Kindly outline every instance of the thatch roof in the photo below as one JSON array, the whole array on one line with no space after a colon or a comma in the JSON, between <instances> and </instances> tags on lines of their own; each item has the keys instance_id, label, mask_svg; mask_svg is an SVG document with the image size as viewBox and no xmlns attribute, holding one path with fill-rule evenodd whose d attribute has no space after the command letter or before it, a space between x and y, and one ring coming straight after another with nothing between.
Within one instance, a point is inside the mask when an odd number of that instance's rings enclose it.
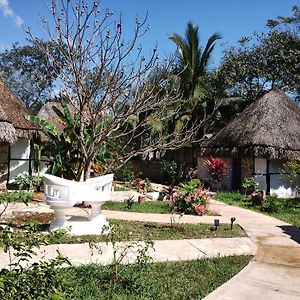
<instances>
[{"instance_id":1,"label":"thatch roof","mask_svg":"<svg viewBox=\"0 0 300 300\"><path fill-rule=\"evenodd\" d=\"M49 101L43 105L39 111L37 115L39 117L47 121L54 123L62 130L64 129L64 125L60 122L59 121L57 117L52 108L52 107L56 107L61 110L63 110L60 102L54 101ZM68 107L72 115L75 115L76 111L74 106L70 104L68 104Z\"/></svg>"},{"instance_id":2,"label":"thatch roof","mask_svg":"<svg viewBox=\"0 0 300 300\"><path fill-rule=\"evenodd\" d=\"M22 103L18 99L15 94L12 93L4 82L0 80L0 106L5 113L8 121L12 124L15 129L17 137L23 137L30 138L34 132L38 129L37 126L30 122L23 117L29 114L29 113Z\"/></svg>"},{"instance_id":3,"label":"thatch roof","mask_svg":"<svg viewBox=\"0 0 300 300\"><path fill-rule=\"evenodd\" d=\"M254 102L226 126L215 135L201 150L201 155L210 155L239 157L246 156L263 157L269 159L287 159L300 158L300 110L285 93L277 89L273 89Z\"/></svg>"},{"instance_id":4,"label":"thatch roof","mask_svg":"<svg viewBox=\"0 0 300 300\"><path fill-rule=\"evenodd\" d=\"M10 144L15 142L17 138L16 134L16 130L8 119L8 117L1 107L0 108L0 144Z\"/></svg>"},{"instance_id":5,"label":"thatch roof","mask_svg":"<svg viewBox=\"0 0 300 300\"><path fill-rule=\"evenodd\" d=\"M55 107L63 111L63 109L61 103L57 101L49 101L43 105L36 116L40 117L40 118L53 123L54 123L62 132L65 127L59 120L52 108ZM75 116L78 112L74 106L70 103L67 104L67 105L72 115ZM41 142L45 142L47 139L46 135L42 132L39 134Z\"/></svg>"}]
</instances>

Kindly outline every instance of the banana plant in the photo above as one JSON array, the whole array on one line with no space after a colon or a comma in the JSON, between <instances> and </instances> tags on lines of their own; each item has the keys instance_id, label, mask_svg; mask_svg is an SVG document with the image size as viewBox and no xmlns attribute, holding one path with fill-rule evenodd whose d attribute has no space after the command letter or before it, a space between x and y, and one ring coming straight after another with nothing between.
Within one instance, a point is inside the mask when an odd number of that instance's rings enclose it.
<instances>
[{"instance_id":1,"label":"banana plant","mask_svg":"<svg viewBox=\"0 0 300 300\"><path fill-rule=\"evenodd\" d=\"M50 161L47 171L48 173L65 178L75 180L80 180L84 159L77 134L79 132L80 128L79 118L74 117L69 108L65 98L61 98L60 101L62 109L54 106L52 108L59 122L64 125L64 130L59 129L55 123L48 121L36 116L26 116L26 119L32 122L40 127L46 136L47 140L42 149L42 155L48 157ZM100 172L105 171L105 165L107 160L112 160L123 155L122 149L114 142L111 139L102 144L95 157L93 162L94 170ZM89 124L86 124L83 130L84 144L86 151L89 151L89 146L91 141ZM98 126L106 127L110 120L106 120Z\"/></svg>"}]
</instances>

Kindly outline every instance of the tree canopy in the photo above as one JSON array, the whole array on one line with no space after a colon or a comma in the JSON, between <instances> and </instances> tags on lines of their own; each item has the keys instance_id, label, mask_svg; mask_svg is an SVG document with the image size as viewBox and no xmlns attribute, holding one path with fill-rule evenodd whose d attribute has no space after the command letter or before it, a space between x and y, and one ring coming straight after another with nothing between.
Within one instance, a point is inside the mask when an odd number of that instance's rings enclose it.
<instances>
[{"instance_id":1,"label":"tree canopy","mask_svg":"<svg viewBox=\"0 0 300 300\"><path fill-rule=\"evenodd\" d=\"M10 49L6 49L3 53L0 53L0 76L7 83L10 88L23 102L27 108L36 109L49 99L53 93L54 81L55 83L57 70L51 69L49 64L48 57L36 44L31 44L20 47L16 42ZM38 42L49 50L58 62L61 61L59 56L53 44L49 42L43 42L42 40Z\"/></svg>"}]
</instances>

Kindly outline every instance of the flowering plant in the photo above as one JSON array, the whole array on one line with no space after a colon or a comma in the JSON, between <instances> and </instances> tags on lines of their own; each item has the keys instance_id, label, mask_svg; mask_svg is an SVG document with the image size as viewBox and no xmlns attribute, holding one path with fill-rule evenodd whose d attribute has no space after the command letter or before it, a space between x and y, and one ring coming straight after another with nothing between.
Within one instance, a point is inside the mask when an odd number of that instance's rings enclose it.
<instances>
[{"instance_id":1,"label":"flowering plant","mask_svg":"<svg viewBox=\"0 0 300 300\"><path fill-rule=\"evenodd\" d=\"M208 189L205 189L201 186L194 187L193 190L191 187L195 185L195 180L194 182L190 182L186 184L182 184L177 188L169 188L169 192L165 197L173 211L180 213L202 215L207 211L208 204L210 196L210 193Z\"/></svg>"},{"instance_id":2,"label":"flowering plant","mask_svg":"<svg viewBox=\"0 0 300 300\"><path fill-rule=\"evenodd\" d=\"M205 162L208 167L208 170L211 177L213 181L220 182L223 180L226 174L227 168L225 161L221 159L217 158L213 156L209 156L211 157Z\"/></svg>"}]
</instances>

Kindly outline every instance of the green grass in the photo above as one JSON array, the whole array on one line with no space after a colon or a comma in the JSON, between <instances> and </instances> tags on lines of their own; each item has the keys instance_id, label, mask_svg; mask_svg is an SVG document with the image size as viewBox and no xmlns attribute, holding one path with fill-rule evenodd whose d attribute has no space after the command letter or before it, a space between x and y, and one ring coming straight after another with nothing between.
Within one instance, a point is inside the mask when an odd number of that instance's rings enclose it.
<instances>
[{"instance_id":1,"label":"green grass","mask_svg":"<svg viewBox=\"0 0 300 300\"><path fill-rule=\"evenodd\" d=\"M115 229L119 240L123 241L144 240L164 240L187 239L215 238L219 237L224 238L239 237L248 236L239 225L234 225L232 231L229 224L221 224L216 231L211 224L173 224L173 226L169 223L151 223L117 220L110 220L111 224L115 225ZM95 242L103 242L108 240L104 235L96 235L74 236L56 234L52 234L49 242L53 244L58 243L72 243Z\"/></svg>"},{"instance_id":2,"label":"green grass","mask_svg":"<svg viewBox=\"0 0 300 300\"><path fill-rule=\"evenodd\" d=\"M61 280L64 280L72 289L70 299L78 299L92 300L99 299L103 300L107 299L126 299L135 300L157 299L164 300L201 299L239 272L243 268L247 265L251 258L250 256L236 256L232 257L227 257L203 260L171 263L150 263L141 268L141 265L123 265L119 266L118 275L118 280L113 280L115 272L111 266L89 265L85 265L78 267L73 267L65 269L60 272Z\"/></svg>"},{"instance_id":3,"label":"green grass","mask_svg":"<svg viewBox=\"0 0 300 300\"><path fill-rule=\"evenodd\" d=\"M129 208L127 207L126 203L122 202L109 202L105 203L102 207L102 209L107 210L127 211L130 212L151 213L155 213L166 214L170 213L170 208L169 204L165 201L147 201L142 204L140 204L136 202Z\"/></svg>"},{"instance_id":4,"label":"green grass","mask_svg":"<svg viewBox=\"0 0 300 300\"><path fill-rule=\"evenodd\" d=\"M284 221L293 225L300 228L300 198L286 199L279 198L272 196L267 196L263 207L258 207L252 206L251 198L245 196L238 193L227 193L223 192L215 195L215 199L226 203L230 205L234 205L256 211L261 212Z\"/></svg>"}]
</instances>

